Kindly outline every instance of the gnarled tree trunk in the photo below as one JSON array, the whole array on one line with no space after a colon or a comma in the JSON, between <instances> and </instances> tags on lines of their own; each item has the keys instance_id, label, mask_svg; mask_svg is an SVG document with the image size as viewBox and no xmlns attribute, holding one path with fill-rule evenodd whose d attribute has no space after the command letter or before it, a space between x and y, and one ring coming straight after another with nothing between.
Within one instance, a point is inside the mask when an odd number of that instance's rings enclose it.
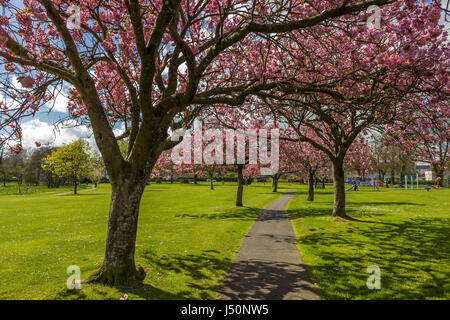
<instances>
[{"instance_id":1,"label":"gnarled tree trunk","mask_svg":"<svg viewBox=\"0 0 450 320\"><path fill-rule=\"evenodd\" d=\"M87 280L87 282L97 282L113 286L122 286L129 285L140 282L145 278L145 273L142 267L137 268L135 264L135 244L138 221L139 207L141 199L145 186L145 178L138 179L128 175L115 179L111 184L111 199L109 215L105 256L102 267L90 277Z\"/></svg>"},{"instance_id":2,"label":"gnarled tree trunk","mask_svg":"<svg viewBox=\"0 0 450 320\"><path fill-rule=\"evenodd\" d=\"M334 198L333 211L332 215L338 217L346 217L345 206L345 175L344 170L343 159L334 159L333 164L334 189Z\"/></svg>"},{"instance_id":3,"label":"gnarled tree trunk","mask_svg":"<svg viewBox=\"0 0 450 320\"><path fill-rule=\"evenodd\" d=\"M236 202L236 206L241 207L243 206L243 194L244 184L243 169L244 165L240 164L237 165L238 179L238 184Z\"/></svg>"}]
</instances>

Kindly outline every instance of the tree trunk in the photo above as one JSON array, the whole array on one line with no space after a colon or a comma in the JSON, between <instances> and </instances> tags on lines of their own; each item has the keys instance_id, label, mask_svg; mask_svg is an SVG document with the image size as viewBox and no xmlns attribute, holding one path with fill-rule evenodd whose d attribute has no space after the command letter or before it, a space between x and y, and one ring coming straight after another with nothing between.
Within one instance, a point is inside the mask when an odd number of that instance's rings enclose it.
<instances>
[{"instance_id":1,"label":"tree trunk","mask_svg":"<svg viewBox=\"0 0 450 320\"><path fill-rule=\"evenodd\" d=\"M438 187L443 187L443 183L444 173L442 169L438 168L439 169L435 169L436 180L437 182Z\"/></svg>"},{"instance_id":2,"label":"tree trunk","mask_svg":"<svg viewBox=\"0 0 450 320\"><path fill-rule=\"evenodd\" d=\"M309 185L308 192L308 196L307 201L314 201L314 174L312 170L309 170L308 177L308 187ZM317 184L317 179L316 182Z\"/></svg>"},{"instance_id":3,"label":"tree trunk","mask_svg":"<svg viewBox=\"0 0 450 320\"><path fill-rule=\"evenodd\" d=\"M404 163L402 163L401 168L400 177L400 181L404 179L406 174L405 175L406 167Z\"/></svg>"},{"instance_id":4,"label":"tree trunk","mask_svg":"<svg viewBox=\"0 0 450 320\"><path fill-rule=\"evenodd\" d=\"M275 176L273 176L272 179L273 179L272 186L273 192L277 192L278 190L278 183L279 177Z\"/></svg>"},{"instance_id":5,"label":"tree trunk","mask_svg":"<svg viewBox=\"0 0 450 320\"><path fill-rule=\"evenodd\" d=\"M319 180L317 179L315 179L314 188L316 188L317 190L318 186Z\"/></svg>"},{"instance_id":6,"label":"tree trunk","mask_svg":"<svg viewBox=\"0 0 450 320\"><path fill-rule=\"evenodd\" d=\"M395 175L394 171L391 171L391 185L394 185L395 183Z\"/></svg>"},{"instance_id":7,"label":"tree trunk","mask_svg":"<svg viewBox=\"0 0 450 320\"><path fill-rule=\"evenodd\" d=\"M243 194L244 184L243 169L244 165L240 164L237 165L238 179L238 184L236 202L236 206L241 207L243 206Z\"/></svg>"},{"instance_id":8,"label":"tree trunk","mask_svg":"<svg viewBox=\"0 0 450 320\"><path fill-rule=\"evenodd\" d=\"M109 215L105 256L103 264L101 268L87 279L87 282L96 282L112 286L123 286L130 285L141 282L145 277L145 273L142 267L137 268L135 264L135 245L140 201L145 187L145 179L136 180L129 177L122 177L114 180L111 184L111 199Z\"/></svg>"},{"instance_id":9,"label":"tree trunk","mask_svg":"<svg viewBox=\"0 0 450 320\"><path fill-rule=\"evenodd\" d=\"M213 177L213 175L211 175L210 178L210 189L213 190L214 190Z\"/></svg>"},{"instance_id":10,"label":"tree trunk","mask_svg":"<svg viewBox=\"0 0 450 320\"><path fill-rule=\"evenodd\" d=\"M334 188L334 200L333 211L332 215L336 217L346 217L345 206L345 176L343 163L343 159L335 159L333 162L333 166Z\"/></svg>"},{"instance_id":11,"label":"tree trunk","mask_svg":"<svg viewBox=\"0 0 450 320\"><path fill-rule=\"evenodd\" d=\"M324 177L322 180L322 189L326 189L326 180Z\"/></svg>"},{"instance_id":12,"label":"tree trunk","mask_svg":"<svg viewBox=\"0 0 450 320\"><path fill-rule=\"evenodd\" d=\"M196 174L194 174L194 184L198 184L197 178L198 180L198 175Z\"/></svg>"}]
</instances>

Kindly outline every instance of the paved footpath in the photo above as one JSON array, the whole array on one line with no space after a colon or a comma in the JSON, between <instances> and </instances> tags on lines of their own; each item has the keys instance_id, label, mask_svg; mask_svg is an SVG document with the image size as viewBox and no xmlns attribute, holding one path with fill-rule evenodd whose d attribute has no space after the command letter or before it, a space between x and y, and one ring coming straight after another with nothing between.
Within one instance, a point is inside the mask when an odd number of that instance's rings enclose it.
<instances>
[{"instance_id":1,"label":"paved footpath","mask_svg":"<svg viewBox=\"0 0 450 320\"><path fill-rule=\"evenodd\" d=\"M316 300L320 299L311 280L306 271L295 243L295 237L291 222L284 210L295 193L294 189L284 194L280 198L273 202L262 211L244 240L238 253L232 265L224 284L217 294L217 299L228 300L252 300L256 299L269 300Z\"/></svg>"}]
</instances>

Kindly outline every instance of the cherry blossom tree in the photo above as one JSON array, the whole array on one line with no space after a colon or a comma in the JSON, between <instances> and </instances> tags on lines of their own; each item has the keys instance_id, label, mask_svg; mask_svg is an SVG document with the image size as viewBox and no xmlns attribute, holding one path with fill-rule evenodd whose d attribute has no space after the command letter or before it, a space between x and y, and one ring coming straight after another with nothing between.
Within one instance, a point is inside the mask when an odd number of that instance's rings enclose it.
<instances>
[{"instance_id":1,"label":"cherry blossom tree","mask_svg":"<svg viewBox=\"0 0 450 320\"><path fill-rule=\"evenodd\" d=\"M447 164L450 154L449 144L450 142L450 129L449 122L450 110L449 106L450 100L444 102L436 103L431 102L426 105L422 105L413 113L411 113L406 117L399 119L392 124L387 125L386 132L387 138L386 143L399 147L409 153L413 151L417 154L417 159L429 162L436 176L436 180L439 186L443 187L443 179L444 171L448 169Z\"/></svg>"},{"instance_id":2,"label":"cherry blossom tree","mask_svg":"<svg viewBox=\"0 0 450 320\"><path fill-rule=\"evenodd\" d=\"M334 186L334 198L333 215L345 217L345 194L344 165L347 152L359 135L370 128L378 128L414 113L418 107L427 105L430 101L441 103L447 99L450 91L449 64L450 53L447 36L439 22L441 11L437 5L424 1L404 1L382 8L381 15L383 19L379 29L371 28L358 22L358 17L344 17L338 21L333 20L306 30L295 31L278 37L262 40L265 44L253 64L260 65L260 76L268 79L280 73L285 80L277 85L276 90L257 92L258 97L266 110L283 118L296 132L300 140L309 142L328 156L333 166ZM305 132L307 128L315 131L319 141L309 138Z\"/></svg>"},{"instance_id":3,"label":"cherry blossom tree","mask_svg":"<svg viewBox=\"0 0 450 320\"><path fill-rule=\"evenodd\" d=\"M176 143L168 139L170 130L190 126L202 106L218 103L241 105L248 96L263 89L277 88L277 82L267 82L242 68L235 74L231 63L226 69L221 62L227 60L231 50L240 49L264 35L269 37L311 27L345 15L357 14L372 5L385 5L393 0L321 0L313 5L308 2L281 0L240 1L174 0L111 0L107 1L93 0L23 0L22 5L17 1L1 0L0 43L2 94L9 97L0 105L2 118L0 129L3 138L15 138L19 143L15 151L19 151L21 138L20 119L36 113L41 107L52 103L60 91L67 91L70 96L69 110L72 117L91 127L111 182L111 201L104 261L102 267L88 280L114 285L122 285L141 281L145 276L144 270L136 266L134 258L139 207L146 181L162 152L171 148ZM122 157L117 139L128 137L128 153ZM113 130L121 125L126 128L122 136L116 136ZM21 84L14 90L9 88L13 79Z\"/></svg>"}]
</instances>

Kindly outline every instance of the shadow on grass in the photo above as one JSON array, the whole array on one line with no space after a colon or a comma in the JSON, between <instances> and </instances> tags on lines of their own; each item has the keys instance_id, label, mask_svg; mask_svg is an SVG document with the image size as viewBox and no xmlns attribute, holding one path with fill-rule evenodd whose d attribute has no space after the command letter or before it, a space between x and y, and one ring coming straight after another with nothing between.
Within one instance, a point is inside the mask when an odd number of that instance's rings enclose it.
<instances>
[{"instance_id":1,"label":"shadow on grass","mask_svg":"<svg viewBox=\"0 0 450 320\"><path fill-rule=\"evenodd\" d=\"M350 206L351 205L364 206L396 206L400 205L405 206L424 206L426 205L422 203L402 202L375 202L377 201L371 202L359 202L361 201L355 202L349 201Z\"/></svg>"},{"instance_id":2,"label":"shadow on grass","mask_svg":"<svg viewBox=\"0 0 450 320\"><path fill-rule=\"evenodd\" d=\"M81 197L88 196L100 196L106 194L104 193L79 193L75 194L72 193L68 194L63 194L57 195L55 196L60 196L64 197L71 196Z\"/></svg>"},{"instance_id":3,"label":"shadow on grass","mask_svg":"<svg viewBox=\"0 0 450 320\"><path fill-rule=\"evenodd\" d=\"M133 293L141 295L143 298L158 299L215 299L215 293L219 288L217 279L223 279L230 267L232 261L228 258L223 258L219 257L220 252L213 250L205 250L200 254L196 255L190 254L185 255L181 254L167 256L159 259L154 252L148 251L143 254L143 258L146 259L148 264L154 267L164 274L168 272L182 274L187 278L187 287L194 289L191 291L187 290L175 293L168 292L152 287L145 292L139 291Z\"/></svg>"},{"instance_id":4,"label":"shadow on grass","mask_svg":"<svg viewBox=\"0 0 450 320\"><path fill-rule=\"evenodd\" d=\"M171 189L167 188L163 188L155 189L147 188L143 191L146 192L152 192L156 191L160 192L163 191L167 191Z\"/></svg>"},{"instance_id":5,"label":"shadow on grass","mask_svg":"<svg viewBox=\"0 0 450 320\"><path fill-rule=\"evenodd\" d=\"M87 295L81 290L73 289L75 290L64 289L56 294L53 298L52 296L52 300L82 300L87 299Z\"/></svg>"},{"instance_id":6,"label":"shadow on grass","mask_svg":"<svg viewBox=\"0 0 450 320\"><path fill-rule=\"evenodd\" d=\"M143 284L132 287L115 287L114 289L122 294L134 294L146 300L175 300L214 299L217 291L219 287L218 283L224 278L231 265L231 260L227 258L220 258L220 252L213 250L204 250L199 255L187 254L173 254L169 256L159 257L154 251L145 251L140 257L146 260L145 266L150 266L154 273L156 269L162 275L169 275L174 273L183 274L186 278L186 286L190 289L177 292L171 292L171 290L164 290L157 287L159 279L151 279L151 273L147 271L147 276ZM97 284L84 284L82 290L70 290L66 289L62 290L50 298L56 300L83 300L87 299L110 300L117 300L117 291L112 298L110 287ZM83 291L87 289L89 296Z\"/></svg>"},{"instance_id":7,"label":"shadow on grass","mask_svg":"<svg viewBox=\"0 0 450 320\"><path fill-rule=\"evenodd\" d=\"M317 219L318 226L309 229L309 233L298 238L296 243L307 247L309 251L314 250L320 262L310 263L307 267L321 287L321 297L328 299L356 298L361 299L411 299L448 298L450 270L450 219L434 217L430 218L419 217L385 221L379 215L387 215L370 212L370 216L378 216L376 221L365 221L357 219L355 224L351 220L343 227L335 228L326 224L321 225ZM304 208L299 210L288 210L289 216L293 219L316 217L328 218L331 214L331 209ZM381 269L382 290L368 290L365 285L368 275L365 270L372 264L378 265ZM422 205L413 203L359 202L352 204L352 208L347 211L350 216L363 217L360 206L370 205Z\"/></svg>"},{"instance_id":8,"label":"shadow on grass","mask_svg":"<svg viewBox=\"0 0 450 320\"><path fill-rule=\"evenodd\" d=\"M218 292L218 299L245 300L245 299L272 300L281 300L289 294L302 290L302 299L317 299L316 290L310 283L309 276L305 270L299 270L298 264L294 264L285 262L274 263L265 261L252 260L250 261L242 261L233 263L228 277Z\"/></svg>"},{"instance_id":9,"label":"shadow on grass","mask_svg":"<svg viewBox=\"0 0 450 320\"><path fill-rule=\"evenodd\" d=\"M222 209L213 213L185 214L176 215L175 217L180 218L206 219L212 219L217 220L215 219L225 220L229 219L238 220L249 220L253 221L257 218L259 213L263 208L249 207L243 207L239 208L235 207L237 208Z\"/></svg>"}]
</instances>

